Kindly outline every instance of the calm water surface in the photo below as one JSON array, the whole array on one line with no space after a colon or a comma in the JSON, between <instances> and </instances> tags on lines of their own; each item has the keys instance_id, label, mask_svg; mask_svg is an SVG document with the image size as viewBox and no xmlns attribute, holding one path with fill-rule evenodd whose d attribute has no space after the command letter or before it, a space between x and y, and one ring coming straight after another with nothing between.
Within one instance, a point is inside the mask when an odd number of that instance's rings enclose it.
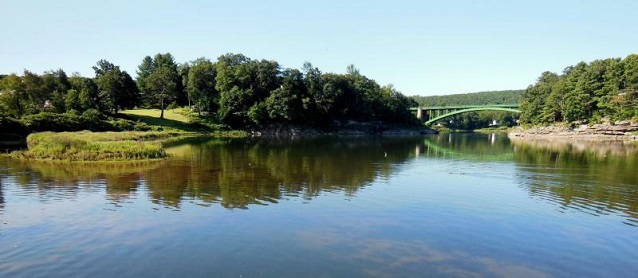
<instances>
[{"instance_id":1,"label":"calm water surface","mask_svg":"<svg viewBox=\"0 0 638 278\"><path fill-rule=\"evenodd\" d=\"M511 142L503 135L439 135L413 138L346 138L291 140L222 139L192 139L177 143L168 150L174 157L160 162L95 165L32 163L0 158L0 277L437 277L634 277L638 271L638 154L635 146L618 143Z\"/></svg>"}]
</instances>

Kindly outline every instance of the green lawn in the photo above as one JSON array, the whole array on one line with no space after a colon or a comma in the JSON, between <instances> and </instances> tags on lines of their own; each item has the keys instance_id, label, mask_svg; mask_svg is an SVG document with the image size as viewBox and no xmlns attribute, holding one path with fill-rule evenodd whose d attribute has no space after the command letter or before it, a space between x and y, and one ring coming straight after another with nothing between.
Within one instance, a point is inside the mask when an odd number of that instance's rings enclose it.
<instances>
[{"instance_id":1,"label":"green lawn","mask_svg":"<svg viewBox=\"0 0 638 278\"><path fill-rule=\"evenodd\" d=\"M188 123L192 120L188 116L184 116L183 109L173 109L169 110L164 110L164 119L169 120L177 121L185 123ZM159 119L161 112L159 109L136 109L132 110L124 110L119 113L131 115L154 117Z\"/></svg>"},{"instance_id":2,"label":"green lawn","mask_svg":"<svg viewBox=\"0 0 638 278\"><path fill-rule=\"evenodd\" d=\"M183 109L176 109L164 110L164 119L159 119L161 112L159 109L135 109L131 110L126 110L119 112L128 119L143 122L150 125L164 128L168 128L191 132L200 131L203 127L193 125L190 117L186 116L187 112Z\"/></svg>"}]
</instances>

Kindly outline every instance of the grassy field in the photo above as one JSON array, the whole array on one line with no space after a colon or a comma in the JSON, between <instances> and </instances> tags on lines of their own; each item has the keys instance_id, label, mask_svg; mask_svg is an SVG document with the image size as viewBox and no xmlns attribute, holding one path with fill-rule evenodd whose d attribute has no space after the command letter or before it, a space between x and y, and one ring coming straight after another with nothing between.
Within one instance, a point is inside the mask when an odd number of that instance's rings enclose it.
<instances>
[{"instance_id":1,"label":"grassy field","mask_svg":"<svg viewBox=\"0 0 638 278\"><path fill-rule=\"evenodd\" d=\"M180 108L176 109L164 110L164 119L159 119L161 112L159 109L138 109L121 111L120 114L126 118L131 120L143 122L156 128L162 130L167 129L171 129L189 132L207 132L211 131L209 127L196 123L190 115L190 113L187 109Z\"/></svg>"},{"instance_id":2,"label":"grassy field","mask_svg":"<svg viewBox=\"0 0 638 278\"><path fill-rule=\"evenodd\" d=\"M164 110L164 118L165 120L181 122L186 124L191 122L191 118L187 116L188 112L185 109L180 108L176 109ZM134 109L132 110L125 110L120 112L120 113L128 115L142 116L159 119L161 112L159 109Z\"/></svg>"}]
</instances>

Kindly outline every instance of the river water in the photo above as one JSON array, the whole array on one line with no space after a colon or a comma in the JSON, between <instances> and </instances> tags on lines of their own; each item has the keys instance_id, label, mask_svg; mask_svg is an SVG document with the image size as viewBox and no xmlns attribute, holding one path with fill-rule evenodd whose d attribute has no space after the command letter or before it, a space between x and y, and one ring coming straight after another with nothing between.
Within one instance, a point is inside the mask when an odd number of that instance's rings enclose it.
<instances>
[{"instance_id":1,"label":"river water","mask_svg":"<svg viewBox=\"0 0 638 278\"><path fill-rule=\"evenodd\" d=\"M638 153L635 145L610 142L511 142L505 135L449 134L402 138L327 138L290 140L189 138L168 148L171 158L155 162L83 165L63 163L29 162L0 158L0 277L450 277L634 277L638 271Z\"/></svg>"}]
</instances>

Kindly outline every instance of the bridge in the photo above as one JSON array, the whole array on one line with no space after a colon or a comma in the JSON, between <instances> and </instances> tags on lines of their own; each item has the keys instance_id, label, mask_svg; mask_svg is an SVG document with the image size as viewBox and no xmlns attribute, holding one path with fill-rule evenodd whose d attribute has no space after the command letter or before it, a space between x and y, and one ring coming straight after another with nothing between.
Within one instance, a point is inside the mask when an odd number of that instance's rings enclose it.
<instances>
[{"instance_id":1,"label":"bridge","mask_svg":"<svg viewBox=\"0 0 638 278\"><path fill-rule=\"evenodd\" d=\"M468 112L479 111L502 111L516 113L521 113L519 104L501 105L479 105L459 106L437 107L418 107L410 108L411 111L415 111L418 119L425 122L425 125L429 125L445 118L455 115Z\"/></svg>"}]
</instances>

